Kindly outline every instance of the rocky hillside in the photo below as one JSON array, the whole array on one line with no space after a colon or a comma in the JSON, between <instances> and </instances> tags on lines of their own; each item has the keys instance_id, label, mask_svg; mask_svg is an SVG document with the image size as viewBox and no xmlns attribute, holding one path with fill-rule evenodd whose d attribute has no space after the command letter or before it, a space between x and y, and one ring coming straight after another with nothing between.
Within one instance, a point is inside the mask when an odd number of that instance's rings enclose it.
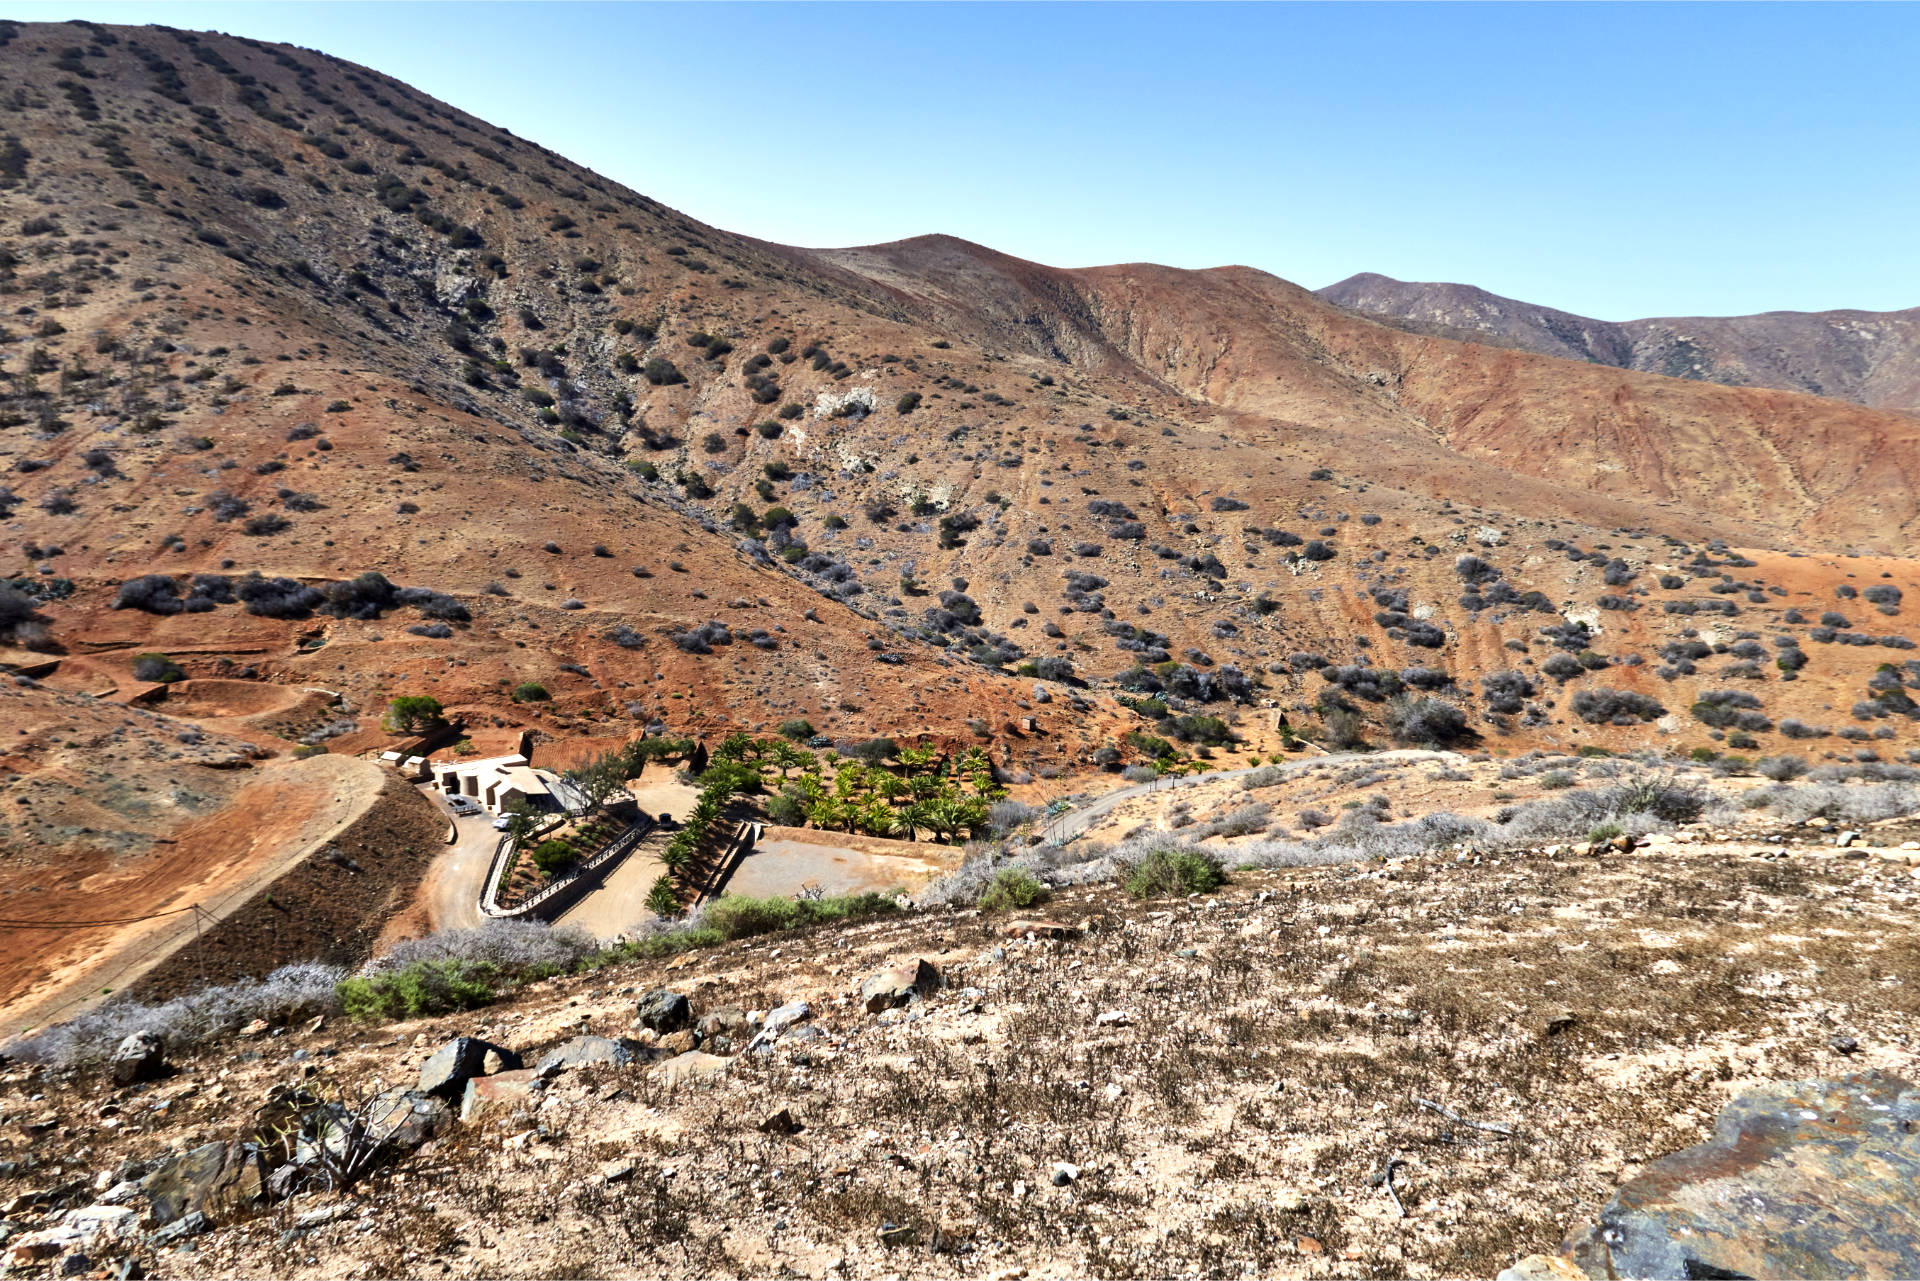
<instances>
[{"instance_id":1,"label":"rocky hillside","mask_svg":"<svg viewBox=\"0 0 1920 1281\"><path fill-rule=\"evenodd\" d=\"M1730 386L1775 388L1843 399L1885 409L1920 411L1920 308L1888 313L1842 310L1817 313L1771 312L1752 316L1663 318L1618 322L1601 321L1495 295L1470 285L1400 281L1373 273L1362 273L1317 291L1322 298L1382 323L1413 332L1513 348L1551 356Z\"/></svg>"},{"instance_id":2,"label":"rocky hillside","mask_svg":"<svg viewBox=\"0 0 1920 1281\"><path fill-rule=\"evenodd\" d=\"M986 748L1014 788L1232 750L1271 753L1302 739L1767 751L1803 734L1835 752L1903 752L1915 738L1901 603L1920 587L1910 555L1920 484L1920 421L1827 398L1692 382L1420 335L1375 324L1261 272L1124 266L1063 272L939 236L860 249L804 251L709 228L378 74L304 50L155 28L0 26L0 215L10 296L0 410L8 590L0 620L21 647L9 658L128 684L137 655L161 653L189 675L321 686L371 723L393 695L431 693L470 726L616 739L642 726L706 735L800 719L840 741L880 734Z\"/></svg>"},{"instance_id":3,"label":"rocky hillside","mask_svg":"<svg viewBox=\"0 0 1920 1281\"><path fill-rule=\"evenodd\" d=\"M1285 813L1354 801L1340 838L1393 854L1323 867L1271 866L1244 828L1201 832L1229 879L1191 896L1128 870L1088 877L1110 847L1067 847L1042 871L1061 888L1023 910L933 907L791 933L712 913L702 945L652 958L606 953L481 1007L373 1025L344 1020L328 989L294 975L240 998L177 1005L22 1047L1 1084L9 1126L28 1138L0 1168L9 1258L30 1275L72 1275L132 1258L155 1276L819 1276L1228 1273L1487 1277L1572 1235L1582 1269L1533 1259L1523 1276L1607 1276L1606 1251L1681 1250L1660 1274L1826 1275L1806 1259L1911 1259L1913 1238L1867 1171L1911 1160L1911 1139L1877 1121L1807 1134L1799 1105L1757 1134L1734 1167L1692 1155L1729 1101L1784 1082L1839 1077L1910 1109L1913 936L1915 833L1910 786L1832 777L1777 786L1753 777L1653 781L1661 800L1631 811L1650 779L1575 757L1479 763L1454 757L1189 784L1133 848L1149 851L1254 798ZM1725 1220L1727 1179L1747 1179L1779 1207L1842 1196L1859 1214L1782 1213L1777 1231ZM414 954L526 965L535 945L505 933ZM1551 837L1552 824L1611 811L1640 834ZM1389 795L1467 811L1393 824ZM1518 816L1473 825L1488 790L1522 795ZM1627 1235L1589 1236L1582 1227L1625 1206ZM439 1000L484 1000L448 986Z\"/></svg>"}]
</instances>

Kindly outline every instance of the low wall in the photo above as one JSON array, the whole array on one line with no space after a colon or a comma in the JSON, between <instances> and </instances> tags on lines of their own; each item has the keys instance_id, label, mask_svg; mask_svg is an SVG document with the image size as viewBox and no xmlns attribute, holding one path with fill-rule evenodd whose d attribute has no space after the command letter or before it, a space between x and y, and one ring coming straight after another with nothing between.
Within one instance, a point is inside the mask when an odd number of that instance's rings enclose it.
<instances>
[{"instance_id":1,"label":"low wall","mask_svg":"<svg viewBox=\"0 0 1920 1281\"><path fill-rule=\"evenodd\" d=\"M510 909L498 907L496 899L498 877L505 850L505 837L497 847L495 858L490 864L487 883L482 890L479 906L482 915L497 919L539 920L549 922L556 920L589 893L599 888L611 872L653 827L652 821L643 814L638 820L583 862L568 876L550 884L524 903Z\"/></svg>"},{"instance_id":2,"label":"low wall","mask_svg":"<svg viewBox=\"0 0 1920 1281\"><path fill-rule=\"evenodd\" d=\"M700 887L696 896L696 903L703 903L723 892L727 883L740 863L752 850L765 831L772 830L751 820L740 823L715 863L712 873Z\"/></svg>"}]
</instances>

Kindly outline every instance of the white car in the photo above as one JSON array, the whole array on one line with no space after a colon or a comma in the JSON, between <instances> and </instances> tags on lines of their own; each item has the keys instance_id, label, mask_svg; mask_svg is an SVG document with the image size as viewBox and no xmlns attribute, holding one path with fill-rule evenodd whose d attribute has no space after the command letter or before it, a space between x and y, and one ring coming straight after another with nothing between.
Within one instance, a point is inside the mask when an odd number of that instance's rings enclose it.
<instances>
[{"instance_id":1,"label":"white car","mask_svg":"<svg viewBox=\"0 0 1920 1281\"><path fill-rule=\"evenodd\" d=\"M494 819L492 825L495 830L506 831L511 825L511 819L505 815Z\"/></svg>"},{"instance_id":2,"label":"white car","mask_svg":"<svg viewBox=\"0 0 1920 1281\"><path fill-rule=\"evenodd\" d=\"M462 796L451 796L448 801L450 808L459 816L471 816L479 814L481 810L480 806L469 798Z\"/></svg>"}]
</instances>

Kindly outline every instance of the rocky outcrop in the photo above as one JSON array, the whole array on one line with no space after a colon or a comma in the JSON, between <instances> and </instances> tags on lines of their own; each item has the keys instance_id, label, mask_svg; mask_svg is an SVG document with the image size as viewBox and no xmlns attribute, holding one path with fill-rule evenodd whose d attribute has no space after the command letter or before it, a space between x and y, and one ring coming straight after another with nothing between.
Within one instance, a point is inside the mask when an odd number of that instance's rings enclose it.
<instances>
[{"instance_id":1,"label":"rocky outcrop","mask_svg":"<svg viewBox=\"0 0 1920 1281\"><path fill-rule=\"evenodd\" d=\"M472 1078L520 1068L523 1064L518 1054L511 1050L474 1037L460 1036L449 1042L427 1059L420 1069L418 1089L423 1093L451 1101L463 1094L467 1082Z\"/></svg>"},{"instance_id":2,"label":"rocky outcrop","mask_svg":"<svg viewBox=\"0 0 1920 1281\"><path fill-rule=\"evenodd\" d=\"M163 1227L196 1211L217 1222L231 1211L260 1202L267 1196L268 1165L259 1147L239 1142L213 1142L196 1147L165 1163L146 1178L141 1187L148 1199L147 1222L149 1227Z\"/></svg>"},{"instance_id":3,"label":"rocky outcrop","mask_svg":"<svg viewBox=\"0 0 1920 1281\"><path fill-rule=\"evenodd\" d=\"M1718 1117L1714 1139L1656 1160L1618 1190L1594 1223L1574 1231L1556 1260L1535 1256L1502 1275L1513 1279L1577 1275L1596 1278L1920 1276L1920 1201L1912 1192L1920 1177L1920 1088L1900 1077L1871 1071L1834 1080L1788 1083L1756 1089L1736 1097Z\"/></svg>"}]
</instances>

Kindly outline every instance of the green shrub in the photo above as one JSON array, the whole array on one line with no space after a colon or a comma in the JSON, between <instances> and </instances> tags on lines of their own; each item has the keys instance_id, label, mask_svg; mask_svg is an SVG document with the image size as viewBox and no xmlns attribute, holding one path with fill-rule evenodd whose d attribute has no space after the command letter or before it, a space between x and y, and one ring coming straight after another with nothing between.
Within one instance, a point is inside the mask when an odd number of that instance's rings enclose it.
<instances>
[{"instance_id":1,"label":"green shrub","mask_svg":"<svg viewBox=\"0 0 1920 1281\"><path fill-rule=\"evenodd\" d=\"M1623 829L1619 824L1610 822L1593 827L1587 835L1590 842L1599 842L1611 840L1623 834Z\"/></svg>"},{"instance_id":2,"label":"green shrub","mask_svg":"<svg viewBox=\"0 0 1920 1281\"><path fill-rule=\"evenodd\" d=\"M639 958L658 959L705 947L718 946L727 940L717 931L706 928L683 929L621 944L589 960L587 968L596 968L601 965Z\"/></svg>"},{"instance_id":3,"label":"green shrub","mask_svg":"<svg viewBox=\"0 0 1920 1281\"><path fill-rule=\"evenodd\" d=\"M573 846L567 841L555 839L543 842L532 851L530 856L534 864L542 873L550 875L556 870L573 862L576 856Z\"/></svg>"},{"instance_id":4,"label":"green shrub","mask_svg":"<svg viewBox=\"0 0 1920 1281\"><path fill-rule=\"evenodd\" d=\"M144 653L135 655L132 661L133 674L137 680L166 683L182 680L186 674L183 669L168 656L160 653Z\"/></svg>"},{"instance_id":5,"label":"green shrub","mask_svg":"<svg viewBox=\"0 0 1920 1281\"><path fill-rule=\"evenodd\" d=\"M359 1021L420 1017L479 1007L491 1003L498 995L500 971L490 963L451 959L419 962L402 968L343 980L336 990L347 1016Z\"/></svg>"},{"instance_id":6,"label":"green shrub","mask_svg":"<svg viewBox=\"0 0 1920 1281\"><path fill-rule=\"evenodd\" d=\"M1211 855L1192 850L1164 849L1151 852L1127 872L1123 887L1132 896L1140 899L1181 896L1210 892L1226 882L1221 863Z\"/></svg>"},{"instance_id":7,"label":"green shrub","mask_svg":"<svg viewBox=\"0 0 1920 1281\"><path fill-rule=\"evenodd\" d=\"M436 723L442 718L444 708L438 699L429 696L400 696L392 699L386 719L389 728L401 732L412 732Z\"/></svg>"},{"instance_id":8,"label":"green shrub","mask_svg":"<svg viewBox=\"0 0 1920 1281\"><path fill-rule=\"evenodd\" d=\"M1170 741L1137 729L1124 736L1124 741L1147 757L1159 760L1168 759L1176 755L1176 750Z\"/></svg>"},{"instance_id":9,"label":"green shrub","mask_svg":"<svg viewBox=\"0 0 1920 1281\"><path fill-rule=\"evenodd\" d=\"M1008 868L997 873L978 901L978 907L985 912L1032 908L1047 901L1051 896L1050 889L1028 873L1020 869Z\"/></svg>"},{"instance_id":10,"label":"green shrub","mask_svg":"<svg viewBox=\"0 0 1920 1281\"><path fill-rule=\"evenodd\" d=\"M798 905L795 900L774 896L764 898L727 894L708 905L704 922L727 939L739 939L793 928L800 920Z\"/></svg>"},{"instance_id":11,"label":"green shrub","mask_svg":"<svg viewBox=\"0 0 1920 1281\"><path fill-rule=\"evenodd\" d=\"M784 737L797 742L809 739L815 735L817 731L810 721L803 718L797 718L783 721L778 728L778 732Z\"/></svg>"},{"instance_id":12,"label":"green shrub","mask_svg":"<svg viewBox=\"0 0 1920 1281\"><path fill-rule=\"evenodd\" d=\"M781 826L801 826L805 821L805 807L799 798L787 792L781 792L768 799L767 806L768 816L772 823Z\"/></svg>"},{"instance_id":13,"label":"green shrub","mask_svg":"<svg viewBox=\"0 0 1920 1281\"><path fill-rule=\"evenodd\" d=\"M519 703L549 701L551 697L545 687L536 682L524 682L513 689L511 697L513 701Z\"/></svg>"},{"instance_id":14,"label":"green shrub","mask_svg":"<svg viewBox=\"0 0 1920 1281\"><path fill-rule=\"evenodd\" d=\"M726 894L709 904L705 913L705 926L725 939L735 939L831 922L859 920L900 911L899 901L893 896L874 892L858 894L826 897L808 900L795 900L772 896L765 898Z\"/></svg>"}]
</instances>

